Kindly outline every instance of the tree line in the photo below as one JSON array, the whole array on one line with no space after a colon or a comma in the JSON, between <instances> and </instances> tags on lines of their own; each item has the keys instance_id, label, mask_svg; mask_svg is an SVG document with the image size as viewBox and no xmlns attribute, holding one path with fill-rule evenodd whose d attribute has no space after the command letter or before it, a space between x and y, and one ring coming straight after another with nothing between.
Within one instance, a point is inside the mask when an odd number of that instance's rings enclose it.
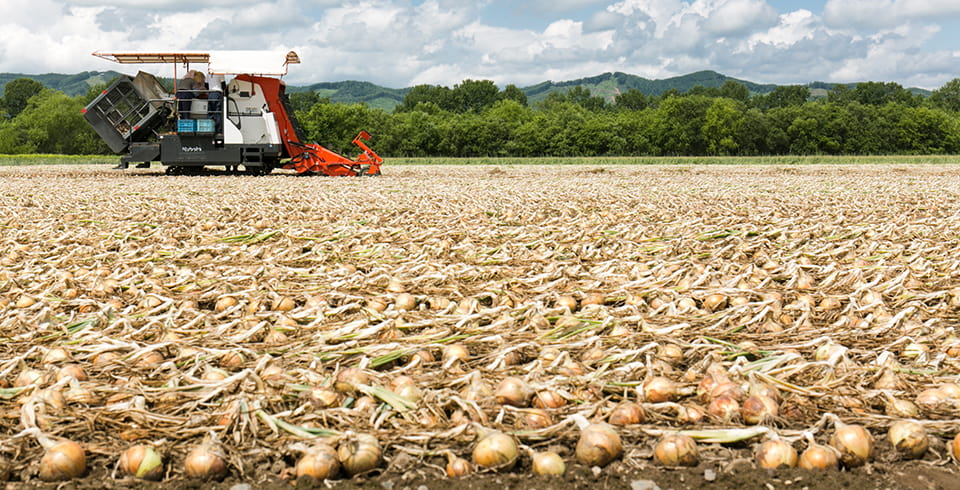
<instances>
[{"instance_id":1,"label":"tree line","mask_svg":"<svg viewBox=\"0 0 960 490\"><path fill-rule=\"evenodd\" d=\"M466 80L452 87L422 85L411 88L394 111L371 108L363 104L335 104L313 92L293 93L289 99L309 139L349 154L351 139L362 129L374 134L373 146L383 157L682 156L847 155L902 154L960 154L960 79L954 79L924 98L895 83L870 82L832 87L824 96L814 98L808 86L780 86L768 94L751 94L745 85L730 80L718 88L697 86L683 93L674 89L652 97L634 89L606 98L578 85L565 92L555 91L543 99L530 103L523 91L511 84L501 89L490 80ZM47 89L28 78L9 82L0 103L0 153L106 154L110 152L83 119L81 111L104 87L92 87L86 95L73 97Z\"/></svg>"}]
</instances>

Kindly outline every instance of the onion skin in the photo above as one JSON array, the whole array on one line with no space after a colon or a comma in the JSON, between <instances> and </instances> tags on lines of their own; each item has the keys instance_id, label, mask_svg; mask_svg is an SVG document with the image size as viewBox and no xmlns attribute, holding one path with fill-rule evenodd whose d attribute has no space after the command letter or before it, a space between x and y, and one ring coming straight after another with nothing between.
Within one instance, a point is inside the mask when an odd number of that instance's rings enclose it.
<instances>
[{"instance_id":1,"label":"onion skin","mask_svg":"<svg viewBox=\"0 0 960 490\"><path fill-rule=\"evenodd\" d=\"M796 466L798 461L798 456L796 450L787 442L780 440L769 440L762 443L755 454L758 465L762 468L767 469L792 468Z\"/></svg>"},{"instance_id":2,"label":"onion skin","mask_svg":"<svg viewBox=\"0 0 960 490\"><path fill-rule=\"evenodd\" d=\"M637 424L642 423L645 419L645 413L641 405L634 402L626 401L617 405L610 413L608 417L608 421L611 425L622 426Z\"/></svg>"},{"instance_id":3,"label":"onion skin","mask_svg":"<svg viewBox=\"0 0 960 490\"><path fill-rule=\"evenodd\" d=\"M830 445L838 451L841 463L849 468L862 466L872 458L874 447L874 440L871 434L864 427L857 425L838 425L830 440Z\"/></svg>"},{"instance_id":4,"label":"onion skin","mask_svg":"<svg viewBox=\"0 0 960 490\"><path fill-rule=\"evenodd\" d=\"M39 463L39 478L47 482L64 481L82 476L86 470L85 451L80 445L72 441L65 440L55 443L49 447Z\"/></svg>"},{"instance_id":5,"label":"onion skin","mask_svg":"<svg viewBox=\"0 0 960 490\"><path fill-rule=\"evenodd\" d=\"M377 438L371 435L365 434L353 434L341 442L337 450L337 455L342 467L347 474L351 476L366 472L375 468L380 464L381 454L381 450Z\"/></svg>"},{"instance_id":6,"label":"onion skin","mask_svg":"<svg viewBox=\"0 0 960 490\"><path fill-rule=\"evenodd\" d=\"M471 462L463 458L455 457L450 459L445 468L447 476L451 478L459 478L470 474L474 472L475 468Z\"/></svg>"},{"instance_id":7,"label":"onion skin","mask_svg":"<svg viewBox=\"0 0 960 490\"><path fill-rule=\"evenodd\" d=\"M835 450L831 447L818 444L811 444L800 456L798 463L799 468L807 470L836 470L839 466L839 459Z\"/></svg>"},{"instance_id":8,"label":"onion skin","mask_svg":"<svg viewBox=\"0 0 960 490\"><path fill-rule=\"evenodd\" d=\"M929 447L929 443L925 429L921 424L911 420L902 420L893 424L888 431L888 437L891 443L901 456L908 459L916 459L922 457Z\"/></svg>"},{"instance_id":9,"label":"onion skin","mask_svg":"<svg viewBox=\"0 0 960 490\"><path fill-rule=\"evenodd\" d=\"M590 466L605 466L621 455L623 448L620 436L614 428L607 424L600 423L590 425L583 429L576 447L576 456L581 463Z\"/></svg>"},{"instance_id":10,"label":"onion skin","mask_svg":"<svg viewBox=\"0 0 960 490\"><path fill-rule=\"evenodd\" d=\"M187 476L193 478L204 480L219 480L226 476L228 470L225 462L216 449L210 445L205 443L194 448L188 455L184 462L184 469Z\"/></svg>"},{"instance_id":11,"label":"onion skin","mask_svg":"<svg viewBox=\"0 0 960 490\"><path fill-rule=\"evenodd\" d=\"M547 451L542 453L538 453L532 457L532 471L539 476L559 476L565 473L566 467L565 463L561 457L556 453L552 451Z\"/></svg>"},{"instance_id":12,"label":"onion skin","mask_svg":"<svg viewBox=\"0 0 960 490\"><path fill-rule=\"evenodd\" d=\"M120 469L127 474L144 480L155 481L161 480L164 472L162 458L152 447L144 445L137 445L129 448L122 453L119 462Z\"/></svg>"},{"instance_id":13,"label":"onion skin","mask_svg":"<svg viewBox=\"0 0 960 490\"><path fill-rule=\"evenodd\" d=\"M699 454L696 442L688 436L677 434L670 434L663 437L656 445L654 449L655 458L663 465L669 467L673 467L684 466L689 467L696 466L699 462Z\"/></svg>"},{"instance_id":14,"label":"onion skin","mask_svg":"<svg viewBox=\"0 0 960 490\"><path fill-rule=\"evenodd\" d=\"M526 382L519 378L510 376L503 379L498 385L494 395L498 404L519 407L526 407L529 403L530 398L532 393Z\"/></svg>"},{"instance_id":15,"label":"onion skin","mask_svg":"<svg viewBox=\"0 0 960 490\"><path fill-rule=\"evenodd\" d=\"M509 469L515 464L518 458L519 451L516 441L511 437L501 432L492 432L481 439L475 447L472 454L474 463L484 468Z\"/></svg>"},{"instance_id":16,"label":"onion skin","mask_svg":"<svg viewBox=\"0 0 960 490\"><path fill-rule=\"evenodd\" d=\"M326 444L320 444L313 447L304 454L298 461L295 468L297 478L307 476L321 480L327 479L336 476L340 469L340 463L337 457L337 452L333 447Z\"/></svg>"},{"instance_id":17,"label":"onion skin","mask_svg":"<svg viewBox=\"0 0 960 490\"><path fill-rule=\"evenodd\" d=\"M662 376L656 376L646 380L643 385L643 393L647 402L654 403L659 403L672 401L677 398L678 392L677 383L670 379Z\"/></svg>"},{"instance_id":18,"label":"onion skin","mask_svg":"<svg viewBox=\"0 0 960 490\"><path fill-rule=\"evenodd\" d=\"M755 425L768 422L777 417L779 413L779 407L776 401L766 396L760 395L752 395L745 400L740 410L741 415L745 423Z\"/></svg>"}]
</instances>

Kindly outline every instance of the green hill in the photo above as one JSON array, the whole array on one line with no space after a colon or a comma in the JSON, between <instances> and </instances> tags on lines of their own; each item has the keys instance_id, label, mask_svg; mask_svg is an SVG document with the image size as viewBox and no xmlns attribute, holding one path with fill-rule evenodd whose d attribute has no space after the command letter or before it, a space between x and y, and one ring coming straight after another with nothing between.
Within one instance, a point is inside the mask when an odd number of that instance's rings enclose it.
<instances>
[{"instance_id":1,"label":"green hill","mask_svg":"<svg viewBox=\"0 0 960 490\"><path fill-rule=\"evenodd\" d=\"M729 80L744 84L752 94L764 94L772 91L778 86L773 84L761 84L734 78L712 71L702 71L685 75L664 79L653 80L620 72L608 73L582 79L558 82L548 81L522 88L531 103L544 99L550 93L556 91L567 91L574 87L581 86L590 90L592 94L611 99L620 93L635 89L647 95L659 95L672 88L685 92L696 86L719 88ZM292 93L312 91L337 103L362 103L391 112L403 99L409 88L396 89L383 87L369 82L355 81L317 83L305 86L289 86L288 91ZM72 96L84 94L90 86L108 82L120 74L113 71L103 72L84 72L76 74L54 74L32 75L0 73L0 94L8 82L21 77L31 78L50 88L61 91ZM814 82L807 85L815 96L823 96L838 83ZM927 96L932 92L911 87L912 92ZM857 84L846 84L852 88Z\"/></svg>"}]
</instances>

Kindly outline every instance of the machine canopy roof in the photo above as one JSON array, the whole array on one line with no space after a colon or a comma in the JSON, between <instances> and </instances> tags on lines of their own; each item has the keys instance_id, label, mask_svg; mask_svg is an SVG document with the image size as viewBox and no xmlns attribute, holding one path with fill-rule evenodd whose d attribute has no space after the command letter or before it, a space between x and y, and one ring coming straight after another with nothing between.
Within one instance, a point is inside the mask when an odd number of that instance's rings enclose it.
<instances>
[{"instance_id":1,"label":"machine canopy roof","mask_svg":"<svg viewBox=\"0 0 960 490\"><path fill-rule=\"evenodd\" d=\"M208 64L208 73L213 74L231 75L240 74L263 75L286 75L289 64L301 63L299 57L294 51L285 52L281 51L171 51L161 52L151 51L107 52L97 51L92 55L119 63L204 63Z\"/></svg>"}]
</instances>

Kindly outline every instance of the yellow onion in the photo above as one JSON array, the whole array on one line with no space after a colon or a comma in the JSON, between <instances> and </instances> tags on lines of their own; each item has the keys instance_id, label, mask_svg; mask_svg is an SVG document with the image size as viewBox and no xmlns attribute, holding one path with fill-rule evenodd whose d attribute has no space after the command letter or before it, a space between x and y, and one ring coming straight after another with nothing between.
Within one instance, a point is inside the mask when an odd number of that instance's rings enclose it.
<instances>
[{"instance_id":1,"label":"yellow onion","mask_svg":"<svg viewBox=\"0 0 960 490\"><path fill-rule=\"evenodd\" d=\"M532 471L536 474L542 476L558 476L564 474L566 468L564 460L556 453L552 451L545 451L547 452L537 453L532 457Z\"/></svg>"},{"instance_id":2,"label":"yellow onion","mask_svg":"<svg viewBox=\"0 0 960 490\"><path fill-rule=\"evenodd\" d=\"M497 402L502 405L508 405L516 407L524 407L528 405L532 393L526 382L517 377L510 376L505 378L500 382L495 391L494 395Z\"/></svg>"},{"instance_id":3,"label":"yellow onion","mask_svg":"<svg viewBox=\"0 0 960 490\"><path fill-rule=\"evenodd\" d=\"M224 311L237 305L239 300L231 296L223 296L217 300L214 306L214 311L219 313Z\"/></svg>"},{"instance_id":4,"label":"yellow onion","mask_svg":"<svg viewBox=\"0 0 960 490\"><path fill-rule=\"evenodd\" d=\"M756 460L759 466L764 469L794 468L797 465L798 457L796 450L787 442L780 440L770 440L762 442L755 454Z\"/></svg>"},{"instance_id":5,"label":"yellow onion","mask_svg":"<svg viewBox=\"0 0 960 490\"><path fill-rule=\"evenodd\" d=\"M696 405L684 405L678 407L677 411L678 411L677 417L679 422L683 424L688 424L695 425L701 423L706 415L705 409Z\"/></svg>"},{"instance_id":6,"label":"yellow onion","mask_svg":"<svg viewBox=\"0 0 960 490\"><path fill-rule=\"evenodd\" d=\"M202 480L219 480L226 476L228 470L226 462L221 450L213 443L204 441L201 445L197 446L190 451L184 462L184 468L185 472L188 477Z\"/></svg>"},{"instance_id":7,"label":"yellow onion","mask_svg":"<svg viewBox=\"0 0 960 490\"><path fill-rule=\"evenodd\" d=\"M335 380L334 387L342 393L348 394L352 394L356 392L359 386L369 384L369 375L363 370L356 367L349 367L343 369L338 372Z\"/></svg>"},{"instance_id":8,"label":"yellow onion","mask_svg":"<svg viewBox=\"0 0 960 490\"><path fill-rule=\"evenodd\" d=\"M162 458L156 450L150 446L146 445L136 445L129 448L122 453L119 462L120 469L125 473L131 476L145 480L158 481L162 479L164 470Z\"/></svg>"},{"instance_id":9,"label":"yellow onion","mask_svg":"<svg viewBox=\"0 0 960 490\"><path fill-rule=\"evenodd\" d=\"M447 476L453 478L459 478L470 474L475 471L475 467L470 461L463 458L457 457L452 455L448 455L448 462L445 468Z\"/></svg>"},{"instance_id":10,"label":"yellow onion","mask_svg":"<svg viewBox=\"0 0 960 490\"><path fill-rule=\"evenodd\" d=\"M554 390L544 390L539 392L533 397L532 404L534 407L544 409L555 409L560 408L566 405L567 400Z\"/></svg>"},{"instance_id":11,"label":"yellow onion","mask_svg":"<svg viewBox=\"0 0 960 490\"><path fill-rule=\"evenodd\" d=\"M564 295L557 298L556 306L560 308L565 308L572 312L576 310L578 304L576 299L568 295Z\"/></svg>"},{"instance_id":12,"label":"yellow onion","mask_svg":"<svg viewBox=\"0 0 960 490\"><path fill-rule=\"evenodd\" d=\"M678 395L678 388L677 383L670 379L662 376L656 376L647 379L644 383L642 388L645 400L651 403L655 403L668 402L674 400Z\"/></svg>"},{"instance_id":13,"label":"yellow onion","mask_svg":"<svg viewBox=\"0 0 960 490\"><path fill-rule=\"evenodd\" d=\"M300 393L300 398L307 401L316 408L332 408L340 405L342 399L340 393L332 389L321 387L311 388Z\"/></svg>"},{"instance_id":14,"label":"yellow onion","mask_svg":"<svg viewBox=\"0 0 960 490\"><path fill-rule=\"evenodd\" d=\"M952 441L951 447L954 460L960 464L960 434L957 434Z\"/></svg>"},{"instance_id":15,"label":"yellow onion","mask_svg":"<svg viewBox=\"0 0 960 490\"><path fill-rule=\"evenodd\" d=\"M549 427L553 425L553 420L549 413L543 409L523 409L520 418L520 423L524 426L535 430Z\"/></svg>"},{"instance_id":16,"label":"yellow onion","mask_svg":"<svg viewBox=\"0 0 960 490\"><path fill-rule=\"evenodd\" d=\"M59 369L56 376L56 380L59 381L71 377L79 381L86 381L88 378L83 368L77 364L67 364Z\"/></svg>"},{"instance_id":17,"label":"yellow onion","mask_svg":"<svg viewBox=\"0 0 960 490\"><path fill-rule=\"evenodd\" d=\"M721 366L714 364L709 367L698 385L696 392L698 397L705 402L711 400L711 394L718 384L731 381Z\"/></svg>"},{"instance_id":18,"label":"yellow onion","mask_svg":"<svg viewBox=\"0 0 960 490\"><path fill-rule=\"evenodd\" d=\"M948 398L955 400L960 401L960 384L954 383L944 383L937 388L947 395Z\"/></svg>"},{"instance_id":19,"label":"yellow onion","mask_svg":"<svg viewBox=\"0 0 960 490\"><path fill-rule=\"evenodd\" d=\"M368 434L348 434L340 443L337 452L338 458L343 468L347 474L351 476L367 472L377 467L380 463L381 455L381 451L379 443L376 437Z\"/></svg>"},{"instance_id":20,"label":"yellow onion","mask_svg":"<svg viewBox=\"0 0 960 490\"><path fill-rule=\"evenodd\" d=\"M408 293L399 293L394 300L396 309L401 310L407 311L415 309L417 303L416 298L412 295Z\"/></svg>"},{"instance_id":21,"label":"yellow onion","mask_svg":"<svg viewBox=\"0 0 960 490\"><path fill-rule=\"evenodd\" d=\"M472 453L474 463L481 467L485 468L508 469L514 465L518 458L518 447L514 438L498 431L491 431L482 438L476 445Z\"/></svg>"},{"instance_id":22,"label":"yellow onion","mask_svg":"<svg viewBox=\"0 0 960 490\"><path fill-rule=\"evenodd\" d=\"M752 395L745 400L740 410L741 415L745 423L754 425L769 422L778 416L779 410L778 404L772 399L766 396L758 395Z\"/></svg>"},{"instance_id":23,"label":"yellow onion","mask_svg":"<svg viewBox=\"0 0 960 490\"><path fill-rule=\"evenodd\" d=\"M608 415L608 422L613 425L620 426L630 425L642 423L645 419L645 413L641 405L635 402L627 401L619 403Z\"/></svg>"},{"instance_id":24,"label":"yellow onion","mask_svg":"<svg viewBox=\"0 0 960 490\"><path fill-rule=\"evenodd\" d=\"M685 466L696 466L699 462L699 452L696 442L688 436L677 434L667 434L655 445L654 452L655 457L662 465L670 467Z\"/></svg>"},{"instance_id":25,"label":"yellow onion","mask_svg":"<svg viewBox=\"0 0 960 490\"><path fill-rule=\"evenodd\" d=\"M911 420L900 420L892 425L888 432L888 437L891 443L898 452L905 458L910 459L914 459L922 457L929 447L929 443L925 429L921 424Z\"/></svg>"},{"instance_id":26,"label":"yellow onion","mask_svg":"<svg viewBox=\"0 0 960 490\"><path fill-rule=\"evenodd\" d=\"M44 481L51 482L68 480L82 476L86 469L85 452L83 448L75 442L67 440L62 440L45 444L42 438L41 443L45 446L46 452L40 461L39 470L39 478Z\"/></svg>"},{"instance_id":27,"label":"yellow onion","mask_svg":"<svg viewBox=\"0 0 960 490\"><path fill-rule=\"evenodd\" d=\"M859 425L849 425L837 422L835 430L830 440L830 445L838 451L840 460L846 467L857 467L863 465L872 458L873 454L874 440L870 433L863 427Z\"/></svg>"},{"instance_id":28,"label":"yellow onion","mask_svg":"<svg viewBox=\"0 0 960 490\"><path fill-rule=\"evenodd\" d=\"M708 406L707 410L710 415L721 422L729 422L739 417L740 409L739 403L734 398L724 395L713 399Z\"/></svg>"},{"instance_id":29,"label":"yellow onion","mask_svg":"<svg viewBox=\"0 0 960 490\"><path fill-rule=\"evenodd\" d=\"M682 348L674 344L663 344L658 347L657 353L659 358L671 364L675 365L680 364L683 360L684 354Z\"/></svg>"},{"instance_id":30,"label":"yellow onion","mask_svg":"<svg viewBox=\"0 0 960 490\"><path fill-rule=\"evenodd\" d=\"M337 451L330 445L321 443L314 446L307 450L297 462L295 469L297 478L307 476L321 480L332 478L340 471L340 463L337 456Z\"/></svg>"},{"instance_id":31,"label":"yellow onion","mask_svg":"<svg viewBox=\"0 0 960 490\"><path fill-rule=\"evenodd\" d=\"M581 463L590 466L605 466L620 456L623 450L621 439L616 429L606 423L598 423L589 425L583 429L576 447L576 456Z\"/></svg>"},{"instance_id":32,"label":"yellow onion","mask_svg":"<svg viewBox=\"0 0 960 490\"><path fill-rule=\"evenodd\" d=\"M461 344L451 344L444 347L442 351L442 358L444 365L447 365L457 361L466 362L470 356L469 352L465 346Z\"/></svg>"},{"instance_id":33,"label":"yellow onion","mask_svg":"<svg viewBox=\"0 0 960 490\"><path fill-rule=\"evenodd\" d=\"M818 444L813 440L812 436L808 436L808 447L800 456L798 462L799 467L806 470L826 470L837 469L839 466L839 460L837 451L833 447Z\"/></svg>"},{"instance_id":34,"label":"yellow onion","mask_svg":"<svg viewBox=\"0 0 960 490\"><path fill-rule=\"evenodd\" d=\"M296 308L296 302L292 298L286 297L278 297L272 302L271 309L275 311L288 312Z\"/></svg>"}]
</instances>

